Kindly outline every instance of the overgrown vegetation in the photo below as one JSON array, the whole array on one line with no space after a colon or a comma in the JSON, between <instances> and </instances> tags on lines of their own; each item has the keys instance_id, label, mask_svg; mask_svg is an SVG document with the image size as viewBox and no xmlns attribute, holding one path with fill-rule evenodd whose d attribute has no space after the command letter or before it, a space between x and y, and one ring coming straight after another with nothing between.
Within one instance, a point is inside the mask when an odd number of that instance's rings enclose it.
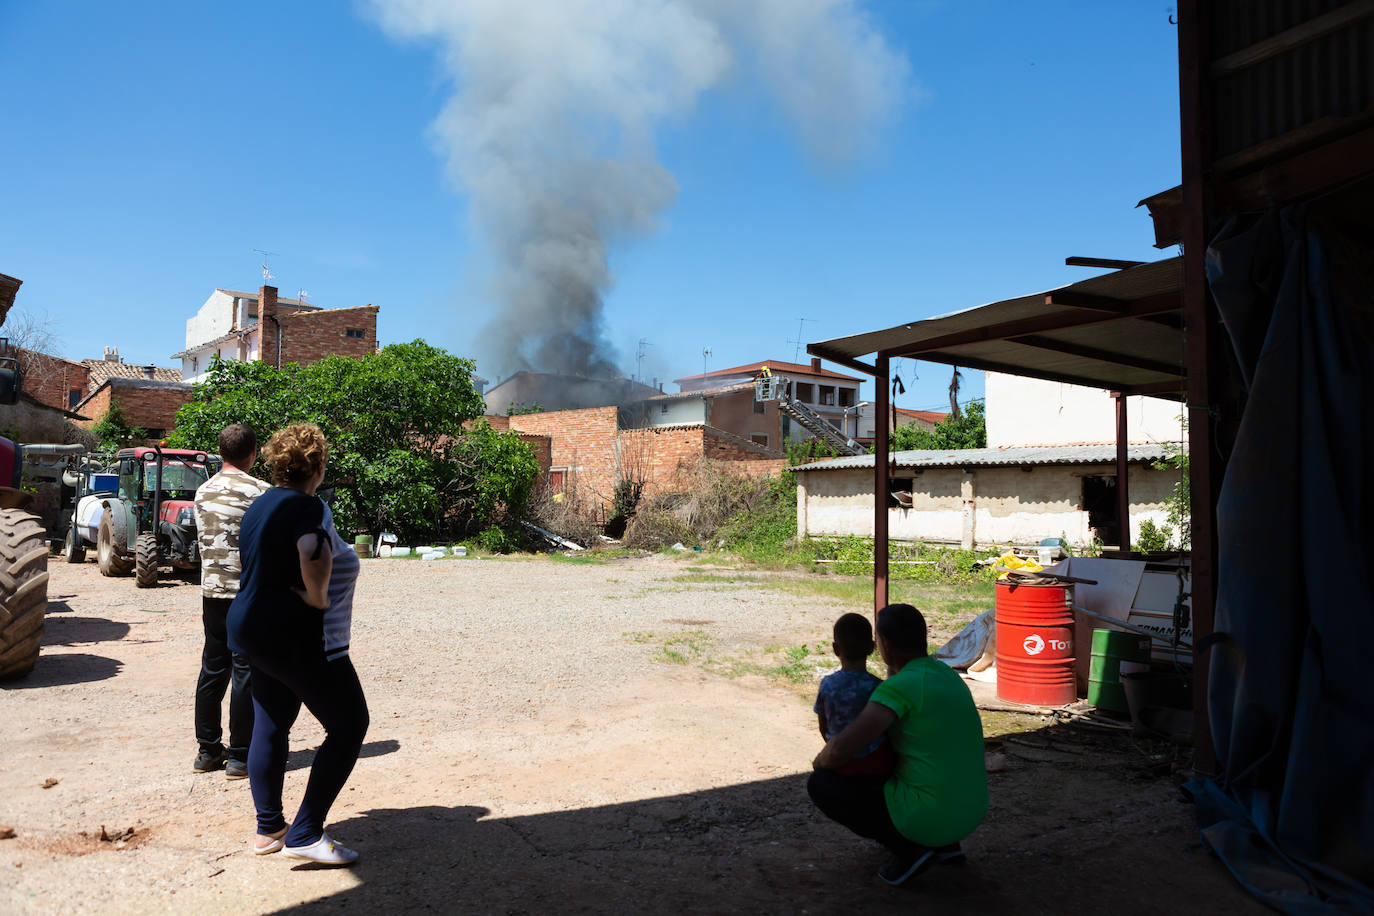
<instances>
[{"instance_id":1,"label":"overgrown vegetation","mask_svg":"<svg viewBox=\"0 0 1374 916\"><path fill-rule=\"evenodd\" d=\"M1168 525L1166 549L1187 550L1191 548L1191 512L1189 456L1184 443L1164 443L1166 457L1153 463L1153 467L1159 470L1176 470L1179 476L1165 501L1166 515ZM1186 421L1183 433L1186 440Z\"/></svg>"},{"instance_id":2,"label":"overgrown vegetation","mask_svg":"<svg viewBox=\"0 0 1374 916\"><path fill-rule=\"evenodd\" d=\"M148 433L145 429L132 425L118 404L113 402L108 410L94 425L91 430L96 439L98 450L103 451L112 451L140 444L148 438Z\"/></svg>"},{"instance_id":3,"label":"overgrown vegetation","mask_svg":"<svg viewBox=\"0 0 1374 916\"><path fill-rule=\"evenodd\" d=\"M957 417L953 413L930 429L907 426L900 427L893 431L891 441L893 450L958 449L985 448L987 443L984 401L974 400L965 405Z\"/></svg>"},{"instance_id":4,"label":"overgrown vegetation","mask_svg":"<svg viewBox=\"0 0 1374 916\"><path fill-rule=\"evenodd\" d=\"M279 369L263 363L215 360L205 381L197 386L195 398L178 411L172 445L215 451L219 430L234 421L249 424L263 441L276 430L298 421L318 424L330 442L331 454L325 487L335 486L333 509L341 532L396 532L404 542L457 540L475 534L484 548L499 553L519 546L522 537L514 526L525 510L538 469L534 451L515 434L495 431L481 418L484 403L471 382L473 363L417 340L359 358L332 356L304 368L293 363Z\"/></svg>"}]
</instances>

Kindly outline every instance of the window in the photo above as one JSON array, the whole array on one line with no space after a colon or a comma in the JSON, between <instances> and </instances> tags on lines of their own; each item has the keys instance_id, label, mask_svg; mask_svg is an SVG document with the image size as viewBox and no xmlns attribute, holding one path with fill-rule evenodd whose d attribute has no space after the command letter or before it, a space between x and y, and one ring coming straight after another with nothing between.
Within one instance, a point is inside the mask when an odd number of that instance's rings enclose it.
<instances>
[{"instance_id":1,"label":"window","mask_svg":"<svg viewBox=\"0 0 1374 916\"><path fill-rule=\"evenodd\" d=\"M907 509L912 508L914 487L915 480L914 476L890 477L889 498L889 508L900 508Z\"/></svg>"},{"instance_id":2,"label":"window","mask_svg":"<svg viewBox=\"0 0 1374 916\"><path fill-rule=\"evenodd\" d=\"M798 382L795 386L796 390L795 399L804 403L814 403L814 386L810 383L802 383Z\"/></svg>"},{"instance_id":3,"label":"window","mask_svg":"<svg viewBox=\"0 0 1374 916\"><path fill-rule=\"evenodd\" d=\"M191 361L191 371L193 375L198 373L198 358L193 357Z\"/></svg>"},{"instance_id":4,"label":"window","mask_svg":"<svg viewBox=\"0 0 1374 916\"><path fill-rule=\"evenodd\" d=\"M80 402L82 395L81 389L73 389L69 391L68 398L68 407L73 408Z\"/></svg>"},{"instance_id":5,"label":"window","mask_svg":"<svg viewBox=\"0 0 1374 916\"><path fill-rule=\"evenodd\" d=\"M855 390L848 388L838 388L839 405L843 407L853 407L855 402Z\"/></svg>"},{"instance_id":6,"label":"window","mask_svg":"<svg viewBox=\"0 0 1374 916\"><path fill-rule=\"evenodd\" d=\"M826 406L835 406L836 402L836 389L832 386L819 386L819 404Z\"/></svg>"},{"instance_id":7,"label":"window","mask_svg":"<svg viewBox=\"0 0 1374 916\"><path fill-rule=\"evenodd\" d=\"M350 329L346 329L345 336L348 338L361 339L365 337L365 332L361 329L348 328Z\"/></svg>"},{"instance_id":8,"label":"window","mask_svg":"<svg viewBox=\"0 0 1374 916\"><path fill-rule=\"evenodd\" d=\"M768 434L761 434L755 433L750 436L751 441L762 446L767 447L769 446L769 438Z\"/></svg>"},{"instance_id":9,"label":"window","mask_svg":"<svg viewBox=\"0 0 1374 916\"><path fill-rule=\"evenodd\" d=\"M756 400L753 404L753 414L765 414L766 408L764 403Z\"/></svg>"},{"instance_id":10,"label":"window","mask_svg":"<svg viewBox=\"0 0 1374 916\"><path fill-rule=\"evenodd\" d=\"M247 315L247 320L250 322L256 322L259 317L257 313L249 312Z\"/></svg>"}]
</instances>

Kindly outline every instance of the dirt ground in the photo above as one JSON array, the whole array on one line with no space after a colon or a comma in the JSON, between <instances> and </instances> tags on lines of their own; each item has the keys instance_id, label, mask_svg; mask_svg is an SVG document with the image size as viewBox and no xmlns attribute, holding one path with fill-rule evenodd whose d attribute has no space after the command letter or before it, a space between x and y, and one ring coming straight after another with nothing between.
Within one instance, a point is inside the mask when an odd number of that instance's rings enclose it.
<instances>
[{"instance_id":1,"label":"dirt ground","mask_svg":"<svg viewBox=\"0 0 1374 916\"><path fill-rule=\"evenodd\" d=\"M201 645L198 587L178 580L147 591L54 558L43 654L33 674L0 690L0 824L16 834L0 841L0 911L25 912L263 912L356 909L499 913L616 912L650 906L667 913L889 911L1058 913L1098 906L1113 913L1259 911L1203 848L1168 767L1121 736L1047 725L1039 717L996 715L1008 768L989 775L993 810L967 844L969 865L934 869L909 888L889 889L875 878L883 852L813 813L804 781L819 743L809 698L815 686L759 675L731 660L762 658L782 647L826 639L832 619L849 607L758 581L685 575L691 559L651 557L582 564L541 559L364 560L351 652L367 693L372 722L362 757L330 820L330 833L363 855L353 870L314 870L281 856L252 856L253 815L247 781L193 772L192 698ZM321 730L305 713L295 729L286 788L288 811L299 798Z\"/></svg>"}]
</instances>

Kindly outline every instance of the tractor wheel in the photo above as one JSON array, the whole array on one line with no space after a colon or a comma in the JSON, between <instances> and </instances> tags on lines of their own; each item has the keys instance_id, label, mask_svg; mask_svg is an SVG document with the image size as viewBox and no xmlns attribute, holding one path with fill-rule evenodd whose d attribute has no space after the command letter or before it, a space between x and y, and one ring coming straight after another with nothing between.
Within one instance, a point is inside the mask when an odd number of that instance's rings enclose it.
<instances>
[{"instance_id":1,"label":"tractor wheel","mask_svg":"<svg viewBox=\"0 0 1374 916\"><path fill-rule=\"evenodd\" d=\"M158 548L156 536L148 531L138 535L136 542L135 571L136 586L142 588L155 586L158 580Z\"/></svg>"},{"instance_id":2,"label":"tractor wheel","mask_svg":"<svg viewBox=\"0 0 1374 916\"><path fill-rule=\"evenodd\" d=\"M85 561L86 549L74 524L69 527L63 546L63 556L68 564L79 564Z\"/></svg>"},{"instance_id":3,"label":"tractor wheel","mask_svg":"<svg viewBox=\"0 0 1374 916\"><path fill-rule=\"evenodd\" d=\"M98 530L97 545L97 561L101 574L108 577L127 575L130 571L132 565L127 557L118 554L113 543L111 526L108 517L102 519Z\"/></svg>"},{"instance_id":4,"label":"tractor wheel","mask_svg":"<svg viewBox=\"0 0 1374 916\"><path fill-rule=\"evenodd\" d=\"M48 572L47 567L48 550L42 525L37 516L19 509L0 510L0 679L23 676L33 668L38 656L47 601Z\"/></svg>"}]
</instances>

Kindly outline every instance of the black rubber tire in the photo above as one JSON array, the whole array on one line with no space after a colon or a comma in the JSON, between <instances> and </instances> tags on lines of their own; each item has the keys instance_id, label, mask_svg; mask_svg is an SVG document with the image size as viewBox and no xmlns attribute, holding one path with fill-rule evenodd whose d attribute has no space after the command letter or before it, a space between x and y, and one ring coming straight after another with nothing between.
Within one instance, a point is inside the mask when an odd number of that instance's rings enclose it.
<instances>
[{"instance_id":1,"label":"black rubber tire","mask_svg":"<svg viewBox=\"0 0 1374 916\"><path fill-rule=\"evenodd\" d=\"M110 577L127 575L132 569L133 564L130 559L117 553L113 543L111 526L108 516L103 518L98 529L97 546L97 561L101 574Z\"/></svg>"},{"instance_id":2,"label":"black rubber tire","mask_svg":"<svg viewBox=\"0 0 1374 916\"><path fill-rule=\"evenodd\" d=\"M29 674L36 662L42 638L43 618L47 604L48 572L47 568L48 552L44 529L39 517L19 509L0 510L0 680Z\"/></svg>"},{"instance_id":3,"label":"black rubber tire","mask_svg":"<svg viewBox=\"0 0 1374 916\"><path fill-rule=\"evenodd\" d=\"M135 569L135 579L137 587L144 588L155 586L158 580L159 569L158 564L158 550L156 536L148 531L138 535L136 542Z\"/></svg>"},{"instance_id":4,"label":"black rubber tire","mask_svg":"<svg viewBox=\"0 0 1374 916\"><path fill-rule=\"evenodd\" d=\"M86 558L86 546L81 542L79 534L74 524L69 527L63 546L63 556L68 564L79 564L84 562Z\"/></svg>"}]
</instances>

